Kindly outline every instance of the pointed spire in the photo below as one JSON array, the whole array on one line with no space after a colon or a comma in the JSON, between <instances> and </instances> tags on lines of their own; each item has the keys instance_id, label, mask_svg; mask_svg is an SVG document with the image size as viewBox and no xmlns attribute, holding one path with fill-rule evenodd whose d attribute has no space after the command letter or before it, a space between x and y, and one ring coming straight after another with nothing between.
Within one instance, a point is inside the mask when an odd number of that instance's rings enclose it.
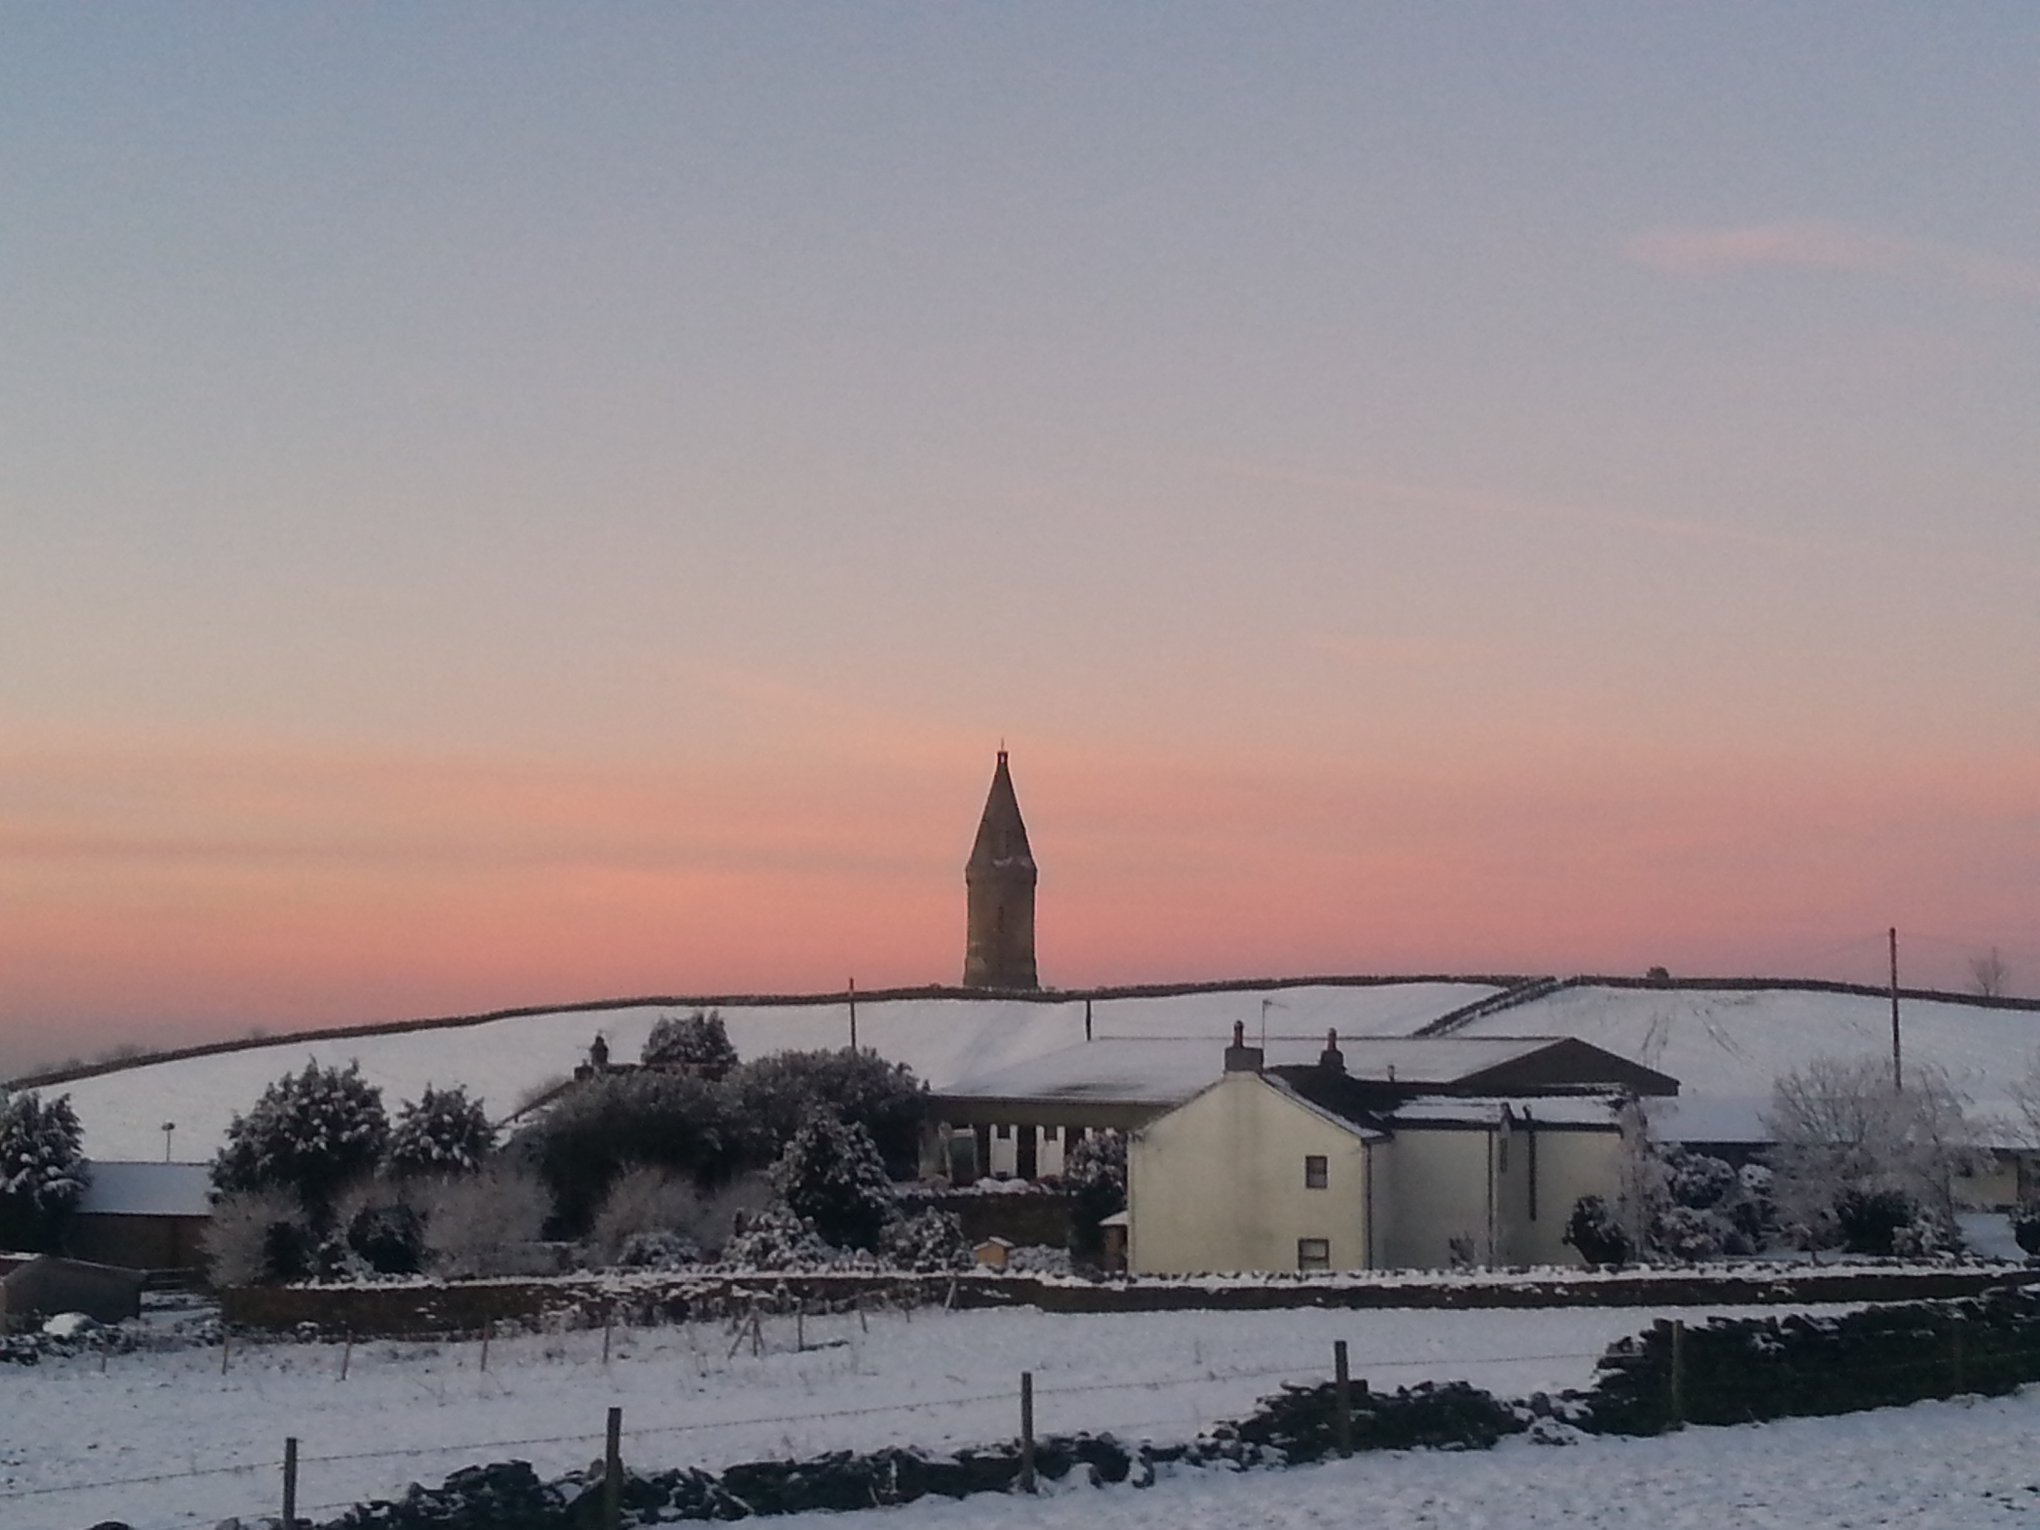
<instances>
[{"instance_id":1,"label":"pointed spire","mask_svg":"<svg viewBox=\"0 0 2040 1530\"><path fill-rule=\"evenodd\" d=\"M1010 775L1006 749L998 750L995 771L966 870L966 874L1005 871L1033 872L1035 868L1025 826Z\"/></svg>"}]
</instances>

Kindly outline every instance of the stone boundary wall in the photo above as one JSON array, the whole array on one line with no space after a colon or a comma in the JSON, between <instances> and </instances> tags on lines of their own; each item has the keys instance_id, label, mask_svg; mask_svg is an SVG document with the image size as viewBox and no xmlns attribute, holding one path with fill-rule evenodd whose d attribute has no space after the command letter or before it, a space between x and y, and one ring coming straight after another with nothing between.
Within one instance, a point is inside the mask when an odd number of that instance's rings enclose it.
<instances>
[{"instance_id":1,"label":"stone boundary wall","mask_svg":"<svg viewBox=\"0 0 2040 1530\"><path fill-rule=\"evenodd\" d=\"M1729 1425L1803 1416L1824 1416L1970 1394L1998 1395L2040 1378L2040 1290L2031 1287L1945 1301L1883 1305L1841 1315L1794 1314L1769 1318L1716 1319L1677 1331L1669 1320L1613 1346L1601 1362L1589 1405L1590 1427L1603 1432L1648 1436L1685 1423Z\"/></svg>"},{"instance_id":2,"label":"stone boundary wall","mask_svg":"<svg viewBox=\"0 0 2040 1530\"><path fill-rule=\"evenodd\" d=\"M775 1310L872 1304L945 1305L968 1309L1023 1307L1066 1313L1396 1308L1661 1307L1915 1301L1973 1296L2040 1283L2040 1270L1998 1265L1984 1268L1770 1269L1750 1273L1608 1274L1582 1278L1340 1282L1293 1279L1234 1285L1162 1280L1081 1282L1021 1275L822 1272L676 1274L664 1279L571 1278L231 1288L220 1292L224 1322L243 1329L290 1332L304 1325L366 1337L404 1338L474 1332L493 1322L600 1324L609 1312L626 1322L683 1321L762 1306Z\"/></svg>"}]
</instances>

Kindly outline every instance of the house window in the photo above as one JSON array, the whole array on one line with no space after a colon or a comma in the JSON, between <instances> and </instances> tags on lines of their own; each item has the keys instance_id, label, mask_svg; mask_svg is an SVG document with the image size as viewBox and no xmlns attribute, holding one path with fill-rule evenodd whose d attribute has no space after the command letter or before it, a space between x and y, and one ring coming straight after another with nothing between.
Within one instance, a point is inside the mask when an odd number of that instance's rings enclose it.
<instances>
[{"instance_id":1,"label":"house window","mask_svg":"<svg viewBox=\"0 0 2040 1530\"><path fill-rule=\"evenodd\" d=\"M1325 1189L1328 1184L1328 1158L1323 1155L1307 1155L1304 1160L1304 1181L1307 1189Z\"/></svg>"},{"instance_id":2,"label":"house window","mask_svg":"<svg viewBox=\"0 0 2040 1530\"><path fill-rule=\"evenodd\" d=\"M1000 1140L1010 1140L1013 1136L1014 1128L1009 1124L1000 1124L995 1127L996 1137Z\"/></svg>"},{"instance_id":3,"label":"house window","mask_svg":"<svg viewBox=\"0 0 2040 1530\"><path fill-rule=\"evenodd\" d=\"M1041 1130L1041 1142L1046 1143L1052 1143L1058 1140L1060 1128L1053 1126L1043 1126Z\"/></svg>"},{"instance_id":4,"label":"house window","mask_svg":"<svg viewBox=\"0 0 2040 1530\"><path fill-rule=\"evenodd\" d=\"M1330 1263L1330 1248L1328 1239L1318 1238L1301 1238L1297 1244L1298 1270L1303 1272L1328 1270Z\"/></svg>"}]
</instances>

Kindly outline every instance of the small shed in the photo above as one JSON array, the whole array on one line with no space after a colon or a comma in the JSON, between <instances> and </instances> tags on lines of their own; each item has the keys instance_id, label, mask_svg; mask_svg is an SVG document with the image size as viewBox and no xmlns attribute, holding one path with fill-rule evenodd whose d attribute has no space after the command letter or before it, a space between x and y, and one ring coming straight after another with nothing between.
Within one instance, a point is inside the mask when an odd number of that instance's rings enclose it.
<instances>
[{"instance_id":1,"label":"small shed","mask_svg":"<svg viewBox=\"0 0 2040 1530\"><path fill-rule=\"evenodd\" d=\"M204 1266L203 1240L211 1218L209 1165L123 1161L95 1161L90 1164L90 1182L67 1231L67 1247L82 1260L135 1269L196 1271Z\"/></svg>"},{"instance_id":2,"label":"small shed","mask_svg":"<svg viewBox=\"0 0 2040 1530\"><path fill-rule=\"evenodd\" d=\"M143 1274L139 1271L44 1255L20 1264L0 1276L0 1328L18 1326L28 1320L68 1312L81 1312L101 1322L118 1322L139 1316Z\"/></svg>"},{"instance_id":3,"label":"small shed","mask_svg":"<svg viewBox=\"0 0 2040 1530\"><path fill-rule=\"evenodd\" d=\"M997 1271L1002 1271L1008 1268L1010 1254L1015 1245L1004 1237L992 1236L976 1244L973 1252L979 1267Z\"/></svg>"}]
</instances>

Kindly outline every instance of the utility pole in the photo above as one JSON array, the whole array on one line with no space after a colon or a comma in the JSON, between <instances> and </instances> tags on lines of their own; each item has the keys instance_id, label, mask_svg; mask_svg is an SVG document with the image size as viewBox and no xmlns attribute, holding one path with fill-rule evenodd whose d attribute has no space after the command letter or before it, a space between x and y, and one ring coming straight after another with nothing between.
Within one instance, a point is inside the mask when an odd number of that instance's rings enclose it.
<instances>
[{"instance_id":1,"label":"utility pole","mask_svg":"<svg viewBox=\"0 0 2040 1530\"><path fill-rule=\"evenodd\" d=\"M1903 1087L1897 942L1897 930L1893 926L1889 931L1890 991L1892 1062L1894 1093L1902 1093Z\"/></svg>"},{"instance_id":2,"label":"utility pole","mask_svg":"<svg viewBox=\"0 0 2040 1530\"><path fill-rule=\"evenodd\" d=\"M848 979L849 1042L850 1050L854 1053L858 1048L857 1033L855 976Z\"/></svg>"}]
</instances>

